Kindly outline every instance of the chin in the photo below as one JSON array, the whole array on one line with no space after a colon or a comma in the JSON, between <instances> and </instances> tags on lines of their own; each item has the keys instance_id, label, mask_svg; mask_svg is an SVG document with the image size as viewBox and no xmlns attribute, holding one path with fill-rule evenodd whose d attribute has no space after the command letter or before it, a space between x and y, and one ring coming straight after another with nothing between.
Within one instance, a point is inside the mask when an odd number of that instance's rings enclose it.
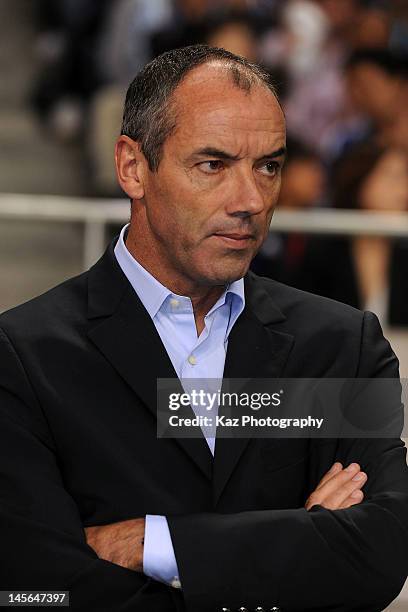
<instances>
[{"instance_id":1,"label":"chin","mask_svg":"<svg viewBox=\"0 0 408 612\"><path fill-rule=\"evenodd\" d=\"M231 269L214 270L209 273L207 268L205 275L208 284L213 286L230 284L231 283L242 278L247 272L249 268L249 264L247 265L236 266L229 268Z\"/></svg>"}]
</instances>

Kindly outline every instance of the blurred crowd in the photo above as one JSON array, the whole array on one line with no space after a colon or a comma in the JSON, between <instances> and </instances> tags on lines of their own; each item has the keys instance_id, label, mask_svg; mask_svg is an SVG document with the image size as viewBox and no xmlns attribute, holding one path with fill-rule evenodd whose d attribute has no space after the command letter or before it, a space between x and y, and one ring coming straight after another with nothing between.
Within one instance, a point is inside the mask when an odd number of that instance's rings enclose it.
<instances>
[{"instance_id":1,"label":"blurred crowd","mask_svg":"<svg viewBox=\"0 0 408 612\"><path fill-rule=\"evenodd\" d=\"M408 2L404 0L116 0L38 0L36 52L42 67L30 97L41 121L57 140L80 142L87 154L91 192L100 196L119 196L112 160L113 143L119 131L125 91L133 76L147 61L168 49L199 42L222 47L262 64L271 73L285 110L288 128L288 155L279 207L306 210L317 206L383 211L407 211L408 205ZM272 232L253 264L255 272L377 313L384 324L408 325L408 239L320 237Z\"/></svg>"}]
</instances>

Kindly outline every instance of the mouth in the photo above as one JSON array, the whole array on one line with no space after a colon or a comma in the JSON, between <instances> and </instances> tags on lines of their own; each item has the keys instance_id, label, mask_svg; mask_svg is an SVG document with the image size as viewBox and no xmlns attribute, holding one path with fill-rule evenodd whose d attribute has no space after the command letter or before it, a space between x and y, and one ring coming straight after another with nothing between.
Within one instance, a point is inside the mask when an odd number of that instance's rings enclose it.
<instances>
[{"instance_id":1,"label":"mouth","mask_svg":"<svg viewBox=\"0 0 408 612\"><path fill-rule=\"evenodd\" d=\"M243 249L247 248L254 240L255 236L252 234L236 232L218 232L212 235L220 240L227 246L237 249Z\"/></svg>"}]
</instances>

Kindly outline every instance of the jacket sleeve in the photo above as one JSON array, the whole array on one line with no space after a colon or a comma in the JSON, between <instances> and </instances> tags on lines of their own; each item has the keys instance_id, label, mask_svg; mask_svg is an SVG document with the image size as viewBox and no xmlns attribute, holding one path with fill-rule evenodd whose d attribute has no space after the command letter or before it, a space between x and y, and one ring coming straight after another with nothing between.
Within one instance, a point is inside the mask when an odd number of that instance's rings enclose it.
<instances>
[{"instance_id":1,"label":"jacket sleeve","mask_svg":"<svg viewBox=\"0 0 408 612\"><path fill-rule=\"evenodd\" d=\"M92 548L87 545L78 508L73 498L65 488L52 435L19 358L4 332L0 331L0 590L65 590L70 592L70 606L74 609L123 612L172 612L185 609L178 592L143 575L98 558Z\"/></svg>"},{"instance_id":2,"label":"jacket sleeve","mask_svg":"<svg viewBox=\"0 0 408 612\"><path fill-rule=\"evenodd\" d=\"M205 514L168 517L169 523L188 611L197 612L225 607L232 610L244 606L249 610L261 606L266 610L278 605L282 611L381 611L400 593L408 572L408 472L405 446L400 438L378 439L344 439L336 440L335 457L321 454L317 480L307 495L313 490L334 460L359 462L368 475L363 502L350 508L332 511L316 504L309 512L304 508L254 511L232 514ZM360 357L357 377L398 377L398 361L382 334L378 319L371 313L365 313L362 324Z\"/></svg>"}]
</instances>

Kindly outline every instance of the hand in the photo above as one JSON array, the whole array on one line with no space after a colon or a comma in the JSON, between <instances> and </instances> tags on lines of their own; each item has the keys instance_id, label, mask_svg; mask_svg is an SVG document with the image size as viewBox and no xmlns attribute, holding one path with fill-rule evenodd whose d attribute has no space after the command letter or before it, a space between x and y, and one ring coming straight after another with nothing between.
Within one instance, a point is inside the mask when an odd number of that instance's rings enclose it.
<instances>
[{"instance_id":1,"label":"hand","mask_svg":"<svg viewBox=\"0 0 408 612\"><path fill-rule=\"evenodd\" d=\"M340 462L336 462L328 472L323 477L316 488L307 499L305 507L308 510L315 505L318 504L327 509L334 510L348 508L361 502L364 497L361 487L367 482L367 475L360 471L360 466L356 463L352 463L345 470ZM358 474L359 480L353 480Z\"/></svg>"},{"instance_id":2,"label":"hand","mask_svg":"<svg viewBox=\"0 0 408 612\"><path fill-rule=\"evenodd\" d=\"M143 547L145 528L145 518L127 520L107 525L87 527L84 529L86 537L87 544L93 548L99 558L106 560L131 570L143 572Z\"/></svg>"}]
</instances>

